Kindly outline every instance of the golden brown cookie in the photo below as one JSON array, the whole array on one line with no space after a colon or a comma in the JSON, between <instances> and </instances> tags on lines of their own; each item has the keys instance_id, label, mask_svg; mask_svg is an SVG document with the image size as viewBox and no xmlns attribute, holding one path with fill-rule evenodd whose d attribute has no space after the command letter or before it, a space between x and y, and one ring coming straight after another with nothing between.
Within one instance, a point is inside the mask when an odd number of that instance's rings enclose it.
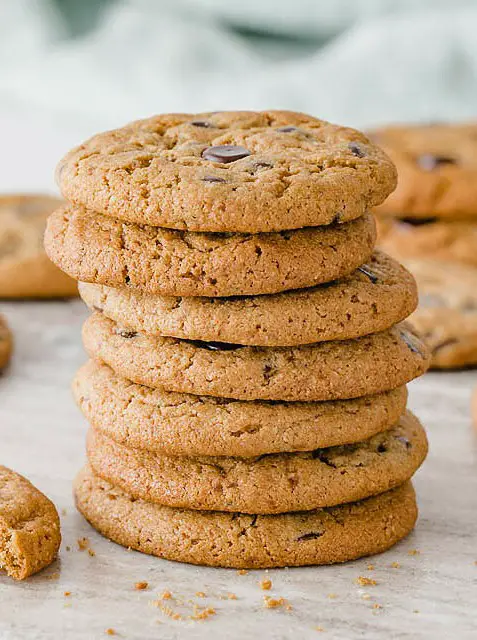
<instances>
[{"instance_id":1,"label":"golden brown cookie","mask_svg":"<svg viewBox=\"0 0 477 640\"><path fill-rule=\"evenodd\" d=\"M44 195L0 195L0 298L51 298L77 295L76 283L53 264L46 255L43 246L43 238L47 217L61 203L59 199Z\"/></svg>"},{"instance_id":2,"label":"golden brown cookie","mask_svg":"<svg viewBox=\"0 0 477 640\"><path fill-rule=\"evenodd\" d=\"M407 264L417 279L419 291L419 306L409 319L425 341L432 353L432 368L457 368L477 364L477 268L453 263L430 260L408 260Z\"/></svg>"},{"instance_id":3,"label":"golden brown cookie","mask_svg":"<svg viewBox=\"0 0 477 640\"><path fill-rule=\"evenodd\" d=\"M371 256L376 237L374 218L368 214L350 223L285 232L255 235L221 234L202 234L170 230L124 222L106 216L64 206L50 217L45 237L45 246L49 256L59 267L76 279L117 287L126 287L150 294L195 296L222 296L273 293L289 289L308 287L335 279L351 272Z\"/></svg>"},{"instance_id":4,"label":"golden brown cookie","mask_svg":"<svg viewBox=\"0 0 477 640\"><path fill-rule=\"evenodd\" d=\"M100 313L95 313L85 323L83 329L83 342L90 357L101 360L107 364L119 375L137 383L183 393L250 400L306 401L344 399L379 393L402 385L423 373L428 368L429 356L426 348L405 322L383 332L351 340L319 343L298 347L283 347L271 348L189 341L151 336L121 327Z\"/></svg>"},{"instance_id":5,"label":"golden brown cookie","mask_svg":"<svg viewBox=\"0 0 477 640\"><path fill-rule=\"evenodd\" d=\"M415 259L432 259L466 264L477 268L477 222L449 221L440 221L436 218L416 219L382 217L378 218L379 246L386 252L400 260Z\"/></svg>"},{"instance_id":6,"label":"golden brown cookie","mask_svg":"<svg viewBox=\"0 0 477 640\"><path fill-rule=\"evenodd\" d=\"M77 507L84 516L99 532L123 546L171 560L203 565L242 568L257 568L329 564L346 561L385 551L407 535L413 528L417 518L417 507L413 487L410 483L361 502L307 512L276 515L247 515L234 513L196 511L170 508L136 499L96 477L87 466L77 477L75 483L75 495Z\"/></svg>"},{"instance_id":7,"label":"golden brown cookie","mask_svg":"<svg viewBox=\"0 0 477 640\"><path fill-rule=\"evenodd\" d=\"M63 195L70 201L107 215L142 224L195 231L228 232L266 232L329 224L336 220L343 222L357 218L371 207L380 204L396 186L396 171L388 157L362 134L352 129L337 126L304 114L285 111L262 112L224 112L193 114L166 114L135 122L116 130L98 134L67 154L59 165L57 175Z\"/></svg>"},{"instance_id":8,"label":"golden brown cookie","mask_svg":"<svg viewBox=\"0 0 477 640\"><path fill-rule=\"evenodd\" d=\"M477 124L464 124L407 125L390 127L378 130L371 134L372 139L387 152L397 167L399 177L398 186L392 195L379 207L378 211L398 217L423 218L436 217L444 219L477 219Z\"/></svg>"},{"instance_id":9,"label":"golden brown cookie","mask_svg":"<svg viewBox=\"0 0 477 640\"><path fill-rule=\"evenodd\" d=\"M79 283L80 295L92 310L100 310L108 317L121 325L153 335L168 336L186 339L235 343L262 346L291 346L331 340L354 338L386 329L410 315L417 305L417 289L413 278L401 265L381 252L375 252L371 258L351 275L328 285L265 296L230 298L185 298L153 296L126 289L117 289L100 285Z\"/></svg>"},{"instance_id":10,"label":"golden brown cookie","mask_svg":"<svg viewBox=\"0 0 477 640\"><path fill-rule=\"evenodd\" d=\"M22 580L51 564L56 557L61 542L60 523L57 511L53 503L24 477L3 466L0 466L0 568L6 571L8 575L17 580Z\"/></svg>"},{"instance_id":11,"label":"golden brown cookie","mask_svg":"<svg viewBox=\"0 0 477 640\"><path fill-rule=\"evenodd\" d=\"M93 429L88 432L87 445L88 460L95 474L134 497L172 507L202 510L227 511L256 514L273 514L309 510L357 501L384 492L409 480L423 462L427 453L427 442L425 432L417 419L408 411L393 428L362 442L300 453L262 455L254 458L204 457L184 457L166 456L128 448L113 441Z\"/></svg>"},{"instance_id":12,"label":"golden brown cookie","mask_svg":"<svg viewBox=\"0 0 477 640\"><path fill-rule=\"evenodd\" d=\"M13 347L13 342L12 335L9 328L7 323L2 315L0 315L0 372L6 367L10 360Z\"/></svg>"},{"instance_id":13,"label":"golden brown cookie","mask_svg":"<svg viewBox=\"0 0 477 640\"><path fill-rule=\"evenodd\" d=\"M405 409L407 394L406 387L401 387L381 394L349 400L325 402L244 402L211 397L172 393L135 384L117 376L106 366L91 360L79 370L73 382L73 394L86 419L101 433L125 446L173 456L226 456L247 457L270 453L302 451L345 444L366 439L389 428L398 422Z\"/></svg>"}]
</instances>

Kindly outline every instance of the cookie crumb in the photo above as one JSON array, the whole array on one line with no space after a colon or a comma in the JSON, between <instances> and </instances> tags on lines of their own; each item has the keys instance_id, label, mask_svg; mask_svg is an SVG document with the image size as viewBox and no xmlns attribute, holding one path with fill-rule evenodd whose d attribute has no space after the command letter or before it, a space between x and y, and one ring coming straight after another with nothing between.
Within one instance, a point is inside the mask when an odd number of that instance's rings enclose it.
<instances>
[{"instance_id":1,"label":"cookie crumb","mask_svg":"<svg viewBox=\"0 0 477 640\"><path fill-rule=\"evenodd\" d=\"M284 597L277 598L272 598L269 596L264 596L263 600L265 608L273 609L281 607L288 611L292 610L292 607Z\"/></svg>"},{"instance_id":2,"label":"cookie crumb","mask_svg":"<svg viewBox=\"0 0 477 640\"><path fill-rule=\"evenodd\" d=\"M245 569L241 569L237 571L237 574L242 576L243 575L247 575L248 573L249 572Z\"/></svg>"},{"instance_id":3,"label":"cookie crumb","mask_svg":"<svg viewBox=\"0 0 477 640\"><path fill-rule=\"evenodd\" d=\"M189 616L189 619L196 620L205 620L212 616L216 614L216 610L212 607L208 607L201 609L194 605L194 611L193 615Z\"/></svg>"},{"instance_id":4,"label":"cookie crumb","mask_svg":"<svg viewBox=\"0 0 477 640\"><path fill-rule=\"evenodd\" d=\"M206 596L206 594L204 592L198 591L195 593L196 597L203 598L207 597Z\"/></svg>"},{"instance_id":5,"label":"cookie crumb","mask_svg":"<svg viewBox=\"0 0 477 640\"><path fill-rule=\"evenodd\" d=\"M381 609L384 607L381 604L375 603L372 605L372 609Z\"/></svg>"},{"instance_id":6,"label":"cookie crumb","mask_svg":"<svg viewBox=\"0 0 477 640\"><path fill-rule=\"evenodd\" d=\"M112 628L109 628L105 630L105 634L107 635L112 636L116 635L116 631Z\"/></svg>"},{"instance_id":7,"label":"cookie crumb","mask_svg":"<svg viewBox=\"0 0 477 640\"><path fill-rule=\"evenodd\" d=\"M363 598L361 599L369 600L371 598L370 594L366 593L361 596Z\"/></svg>"},{"instance_id":8,"label":"cookie crumb","mask_svg":"<svg viewBox=\"0 0 477 640\"><path fill-rule=\"evenodd\" d=\"M69 597L71 596L71 592L69 591L65 591L64 594L65 597Z\"/></svg>"},{"instance_id":9,"label":"cookie crumb","mask_svg":"<svg viewBox=\"0 0 477 640\"><path fill-rule=\"evenodd\" d=\"M270 590L272 587L272 581L269 579L262 579L260 583L260 588L263 590Z\"/></svg>"},{"instance_id":10,"label":"cookie crumb","mask_svg":"<svg viewBox=\"0 0 477 640\"><path fill-rule=\"evenodd\" d=\"M67 512L66 508L62 508L61 511L61 515L63 516L67 516Z\"/></svg>"},{"instance_id":11,"label":"cookie crumb","mask_svg":"<svg viewBox=\"0 0 477 640\"><path fill-rule=\"evenodd\" d=\"M68 544L66 547L66 551L68 552L71 551L71 548Z\"/></svg>"},{"instance_id":12,"label":"cookie crumb","mask_svg":"<svg viewBox=\"0 0 477 640\"><path fill-rule=\"evenodd\" d=\"M401 567L400 563L395 561L391 563L391 567L397 569Z\"/></svg>"},{"instance_id":13,"label":"cookie crumb","mask_svg":"<svg viewBox=\"0 0 477 640\"><path fill-rule=\"evenodd\" d=\"M371 571L375 569L375 566L372 564L368 564L367 566L367 570L370 570Z\"/></svg>"},{"instance_id":14,"label":"cookie crumb","mask_svg":"<svg viewBox=\"0 0 477 640\"><path fill-rule=\"evenodd\" d=\"M237 598L236 594L232 593L227 593L227 599L232 600L237 600Z\"/></svg>"},{"instance_id":15,"label":"cookie crumb","mask_svg":"<svg viewBox=\"0 0 477 640\"><path fill-rule=\"evenodd\" d=\"M96 556L96 552L93 549L89 548L88 549L88 554L90 557L94 557Z\"/></svg>"},{"instance_id":16,"label":"cookie crumb","mask_svg":"<svg viewBox=\"0 0 477 640\"><path fill-rule=\"evenodd\" d=\"M314 630L318 632L324 632L325 630L324 628L320 626L316 626L315 628L314 626Z\"/></svg>"},{"instance_id":17,"label":"cookie crumb","mask_svg":"<svg viewBox=\"0 0 477 640\"><path fill-rule=\"evenodd\" d=\"M414 614L419 614L420 612L420 611L416 609L414 610L413 611Z\"/></svg>"},{"instance_id":18,"label":"cookie crumb","mask_svg":"<svg viewBox=\"0 0 477 640\"><path fill-rule=\"evenodd\" d=\"M416 549L412 549L408 551L408 555L412 556L416 556L421 554L420 550Z\"/></svg>"},{"instance_id":19,"label":"cookie crumb","mask_svg":"<svg viewBox=\"0 0 477 640\"><path fill-rule=\"evenodd\" d=\"M82 538L78 538L77 540L78 550L81 551L85 551L89 546L89 542L88 538L84 537Z\"/></svg>"},{"instance_id":20,"label":"cookie crumb","mask_svg":"<svg viewBox=\"0 0 477 640\"><path fill-rule=\"evenodd\" d=\"M174 620L182 620L183 618L181 614L177 612L175 612L172 608L162 604L163 603L158 603L158 608L168 617Z\"/></svg>"},{"instance_id":21,"label":"cookie crumb","mask_svg":"<svg viewBox=\"0 0 477 640\"><path fill-rule=\"evenodd\" d=\"M362 576L358 576L358 577L355 581L355 583L361 586L372 586L377 585L377 581L373 579Z\"/></svg>"},{"instance_id":22,"label":"cookie crumb","mask_svg":"<svg viewBox=\"0 0 477 640\"><path fill-rule=\"evenodd\" d=\"M173 597L171 592L166 590L167 591L164 591L160 597L161 600L169 600Z\"/></svg>"},{"instance_id":23,"label":"cookie crumb","mask_svg":"<svg viewBox=\"0 0 477 640\"><path fill-rule=\"evenodd\" d=\"M144 590L148 589L149 585L148 582L145 581L135 582L134 588L137 590Z\"/></svg>"}]
</instances>

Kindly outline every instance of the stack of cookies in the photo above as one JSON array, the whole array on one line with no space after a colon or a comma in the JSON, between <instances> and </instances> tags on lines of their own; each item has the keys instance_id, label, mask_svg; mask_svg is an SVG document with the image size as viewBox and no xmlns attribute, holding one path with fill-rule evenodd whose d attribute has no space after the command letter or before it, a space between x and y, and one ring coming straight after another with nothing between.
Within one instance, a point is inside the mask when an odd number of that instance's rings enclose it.
<instances>
[{"instance_id":1,"label":"stack of cookies","mask_svg":"<svg viewBox=\"0 0 477 640\"><path fill-rule=\"evenodd\" d=\"M410 479L427 454L424 428L406 408L406 383L425 372L429 359L425 347L403 320L415 309L417 298L414 280L397 262L375 249L375 222L368 209L381 203L396 185L395 167L386 155L359 132L292 112L231 112L156 117L96 136L68 154L57 170L63 194L71 203L50 216L45 245L53 262L80 282L81 295L93 313L84 325L83 340L91 360L78 372L74 384L74 396L91 426L87 439L88 465L74 482L78 508L97 530L120 544L162 557L199 564L235 567L272 567L340 562L385 550L411 531L418 513Z\"/></svg>"},{"instance_id":2,"label":"stack of cookies","mask_svg":"<svg viewBox=\"0 0 477 640\"><path fill-rule=\"evenodd\" d=\"M436 368L455 368L477 364L477 125L441 125L395 127L376 131L372 136L388 153L396 164L399 172L399 185L393 195L378 209L380 246L408 266L417 280L419 291L419 306L411 321L425 338L432 352L432 366Z\"/></svg>"}]
</instances>

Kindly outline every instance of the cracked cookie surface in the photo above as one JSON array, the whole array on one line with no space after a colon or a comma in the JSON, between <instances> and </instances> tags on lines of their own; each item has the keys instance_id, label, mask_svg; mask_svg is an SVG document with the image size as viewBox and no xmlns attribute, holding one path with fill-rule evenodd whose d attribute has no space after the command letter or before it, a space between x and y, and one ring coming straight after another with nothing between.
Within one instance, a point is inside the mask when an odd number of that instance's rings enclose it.
<instances>
[{"instance_id":1,"label":"cracked cookie surface","mask_svg":"<svg viewBox=\"0 0 477 640\"><path fill-rule=\"evenodd\" d=\"M249 458L217 457L183 457L167 456L129 448L119 444L93 429L89 430L87 438L87 456L94 473L134 497L172 507L202 510L227 511L255 514L274 514L309 510L357 501L387 491L409 480L423 462L427 453L427 442L425 433L417 418L407 411L392 428L361 442L300 453L274 454Z\"/></svg>"},{"instance_id":2,"label":"cracked cookie surface","mask_svg":"<svg viewBox=\"0 0 477 640\"><path fill-rule=\"evenodd\" d=\"M371 256L376 237L375 221L369 213L347 224L255 235L194 233L133 224L72 207L63 207L50 216L45 237L45 246L51 260L71 276L79 280L116 287L124 287L150 294L196 296L221 296L265 294L306 287L333 280L351 272Z\"/></svg>"},{"instance_id":3,"label":"cracked cookie surface","mask_svg":"<svg viewBox=\"0 0 477 640\"><path fill-rule=\"evenodd\" d=\"M8 575L17 580L22 580L51 564L56 556L61 542L60 523L56 509L52 502L25 478L4 466L0 466L0 568L6 571Z\"/></svg>"},{"instance_id":4,"label":"cracked cookie surface","mask_svg":"<svg viewBox=\"0 0 477 640\"><path fill-rule=\"evenodd\" d=\"M91 360L78 371L73 383L73 394L86 419L102 434L125 446L168 455L187 456L225 456L248 457L269 453L304 451L364 440L395 425L405 410L407 392L404 386L384 393L351 400L324 402L244 402L211 397L172 393L135 384L114 374L111 368Z\"/></svg>"},{"instance_id":5,"label":"cracked cookie surface","mask_svg":"<svg viewBox=\"0 0 477 640\"><path fill-rule=\"evenodd\" d=\"M405 322L383 332L350 340L325 342L297 347L247 347L239 345L223 345L219 349L216 344L150 336L121 327L101 314L95 312L83 325L83 342L90 357L101 360L107 364L119 375L139 384L185 393L250 400L258 399L300 401L344 399L379 393L403 385L427 370L429 357L428 350Z\"/></svg>"},{"instance_id":6,"label":"cracked cookie surface","mask_svg":"<svg viewBox=\"0 0 477 640\"><path fill-rule=\"evenodd\" d=\"M102 534L123 546L171 560L203 565L240 568L258 568L328 564L345 561L385 551L407 535L412 529L417 518L417 507L413 488L410 482L385 493L356 503L306 512L275 515L249 515L234 513L195 511L171 508L133 498L124 492L94 475L89 466L77 475L74 488L77 507L87 520Z\"/></svg>"},{"instance_id":7,"label":"cracked cookie surface","mask_svg":"<svg viewBox=\"0 0 477 640\"><path fill-rule=\"evenodd\" d=\"M337 126L304 114L285 111L262 112L223 112L196 114L166 114L135 122L117 130L100 133L68 153L58 166L57 178L64 196L71 202L110 216L143 224L195 231L228 232L269 232L348 221L363 215L366 210L381 203L396 186L396 170L388 157L362 134L352 129Z\"/></svg>"},{"instance_id":8,"label":"cracked cookie surface","mask_svg":"<svg viewBox=\"0 0 477 640\"><path fill-rule=\"evenodd\" d=\"M370 137L386 151L396 165L399 176L398 187L377 210L396 217L425 218L431 216L446 219L477 219L477 124L436 124L431 125L400 126L384 128L370 133Z\"/></svg>"},{"instance_id":9,"label":"cracked cookie surface","mask_svg":"<svg viewBox=\"0 0 477 640\"><path fill-rule=\"evenodd\" d=\"M195 340L225 342L261 346L290 346L332 340L354 338L386 329L410 315L417 305L417 290L413 278L401 265L381 252L374 252L370 259L349 276L327 285L272 295L234 298L213 298L152 296L129 290L84 283L79 284L80 295L92 310L100 310L109 318L123 326L150 334Z\"/></svg>"},{"instance_id":10,"label":"cracked cookie surface","mask_svg":"<svg viewBox=\"0 0 477 640\"><path fill-rule=\"evenodd\" d=\"M77 295L76 283L52 263L45 254L43 239L47 219L51 212L63 202L56 198L44 195L0 195L0 298L51 298Z\"/></svg>"}]
</instances>

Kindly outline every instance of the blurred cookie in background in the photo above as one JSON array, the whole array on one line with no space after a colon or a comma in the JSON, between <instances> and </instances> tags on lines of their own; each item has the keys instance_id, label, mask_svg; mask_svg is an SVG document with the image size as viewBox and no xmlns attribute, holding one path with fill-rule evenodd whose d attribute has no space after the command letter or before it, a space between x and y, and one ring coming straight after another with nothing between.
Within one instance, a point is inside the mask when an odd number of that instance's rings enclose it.
<instances>
[{"instance_id":1,"label":"blurred cookie in background","mask_svg":"<svg viewBox=\"0 0 477 640\"><path fill-rule=\"evenodd\" d=\"M0 195L0 298L49 298L77 296L76 283L54 265L47 257L43 247L43 236L47 218L53 210L61 204L61 200L50 196L30 194L32 195Z\"/></svg>"},{"instance_id":2,"label":"blurred cookie in background","mask_svg":"<svg viewBox=\"0 0 477 640\"><path fill-rule=\"evenodd\" d=\"M3 316L0 314L0 374L8 363L10 359L12 350L13 342L11 333L9 328Z\"/></svg>"}]
</instances>

